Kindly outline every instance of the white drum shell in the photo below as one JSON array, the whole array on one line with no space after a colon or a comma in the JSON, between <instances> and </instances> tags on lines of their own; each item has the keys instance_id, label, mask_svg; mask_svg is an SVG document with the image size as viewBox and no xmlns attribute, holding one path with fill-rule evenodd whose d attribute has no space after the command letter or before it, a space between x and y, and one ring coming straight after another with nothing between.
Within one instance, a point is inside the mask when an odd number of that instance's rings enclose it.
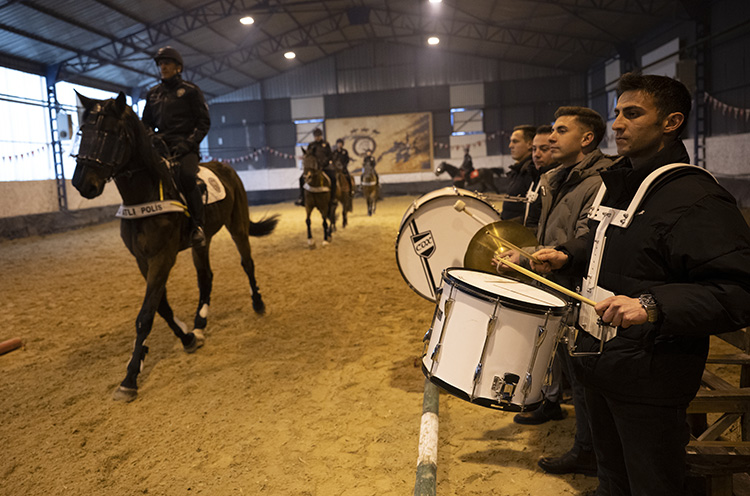
<instances>
[{"instance_id":1,"label":"white drum shell","mask_svg":"<svg viewBox=\"0 0 750 496\"><path fill-rule=\"evenodd\" d=\"M435 313L430 338L423 361L423 370L430 380L449 392L465 400L491 407L514 411L526 410L542 401L542 386L551 361L565 309L558 306L551 309L557 315L541 313L538 308L531 311L508 307L499 297L494 301L471 294L448 279L444 279L442 294ZM503 378L507 374L515 374L520 378L510 400L500 400L492 387L496 377ZM481 361L486 338L487 342L484 360L476 388L474 384L474 376L477 366ZM545 330L535 357L534 350L540 326ZM493 314L497 316L494 326L494 332L487 338L489 324ZM445 311L447 299L455 300L447 317ZM433 360L432 355L443 333L439 354ZM520 288L529 285L513 281ZM531 367L530 384L527 378L527 373ZM559 305L566 306L561 299Z\"/></svg>"},{"instance_id":2,"label":"white drum shell","mask_svg":"<svg viewBox=\"0 0 750 496\"><path fill-rule=\"evenodd\" d=\"M441 283L441 273L448 267L462 267L465 255L474 234L486 225L500 220L500 213L489 203L470 191L451 187L446 187L426 194L416 200L407 210L402 219L396 243L396 259L403 278L411 288L421 296L434 302L436 293ZM465 203L465 210L475 218L457 210L453 207L459 199Z\"/></svg>"}]
</instances>

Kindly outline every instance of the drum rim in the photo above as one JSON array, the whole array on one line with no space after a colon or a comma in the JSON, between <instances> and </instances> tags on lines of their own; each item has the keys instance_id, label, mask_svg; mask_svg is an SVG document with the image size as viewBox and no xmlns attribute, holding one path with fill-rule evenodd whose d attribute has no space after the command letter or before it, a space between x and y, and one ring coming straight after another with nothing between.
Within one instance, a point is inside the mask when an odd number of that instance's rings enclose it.
<instances>
[{"instance_id":1,"label":"drum rim","mask_svg":"<svg viewBox=\"0 0 750 496\"><path fill-rule=\"evenodd\" d=\"M449 273L452 271L461 270L475 273L495 276L512 281L516 280L498 274L494 274L464 267L450 267L445 269L442 274L442 280L449 283L453 282L456 287L469 294L485 301L492 302L500 301L500 306L536 314L544 314L549 313L555 316L563 315L567 310L568 304L559 296L549 290L535 286L531 286L560 300L565 305L561 306L554 306L516 300L483 289L461 280ZM528 286L530 285L521 281L515 281Z\"/></svg>"},{"instance_id":2,"label":"drum rim","mask_svg":"<svg viewBox=\"0 0 750 496\"><path fill-rule=\"evenodd\" d=\"M460 196L473 198L485 204L498 214L498 221L500 213L493 205L479 197L476 193L459 188L449 186L433 191L439 191L442 189L449 189L453 190L458 194L452 195L439 195L427 200L422 204L418 206L407 216L403 220L398 230L394 246L397 265L402 278L412 290L420 296L433 303L437 302L436 298L425 295L413 285L411 283L406 276L402 267L399 255L399 243L402 238L402 234L404 231L404 227L408 225L409 221L419 208L429 203L445 196ZM416 199L415 202L421 198L433 192L428 192ZM439 287L443 284L439 284L435 289L435 293L437 294ZM468 195L464 194L465 191Z\"/></svg>"},{"instance_id":3,"label":"drum rim","mask_svg":"<svg viewBox=\"0 0 750 496\"><path fill-rule=\"evenodd\" d=\"M536 409L543 402L541 401L525 405L521 405L514 403L503 403L482 397L478 397L472 400L469 394L462 390L429 373L423 361L421 367L423 373L428 380L436 386L448 393L458 398L473 404L493 409L511 412L517 412L530 411Z\"/></svg>"},{"instance_id":4,"label":"drum rim","mask_svg":"<svg viewBox=\"0 0 750 496\"><path fill-rule=\"evenodd\" d=\"M437 189L426 193L415 199L407 210L407 211L413 207L414 209L409 215L402 218L402 221L399 227L399 234L409 218L421 207L440 198L447 196L467 197L475 199L487 205L499 215L501 215L501 213L495 206L484 199L477 193L464 189L451 186ZM430 194L442 190L451 190L454 194L441 194L425 200L423 204L418 203L420 199Z\"/></svg>"}]
</instances>

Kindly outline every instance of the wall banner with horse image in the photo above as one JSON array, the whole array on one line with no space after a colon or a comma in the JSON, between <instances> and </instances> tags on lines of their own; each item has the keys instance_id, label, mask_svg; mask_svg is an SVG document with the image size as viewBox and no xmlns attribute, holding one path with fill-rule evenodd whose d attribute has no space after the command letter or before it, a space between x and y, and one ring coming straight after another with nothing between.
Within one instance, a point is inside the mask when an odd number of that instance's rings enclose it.
<instances>
[{"instance_id":1,"label":"wall banner with horse image","mask_svg":"<svg viewBox=\"0 0 750 496\"><path fill-rule=\"evenodd\" d=\"M424 172L432 170L433 158L432 119L431 113L411 113L377 116L345 118L326 120L326 138L335 149L335 141L340 138L344 140L344 146L349 152L351 161L348 167L350 171L356 171L361 168L368 149L372 150L372 156L377 160L377 170L378 174Z\"/></svg>"}]
</instances>

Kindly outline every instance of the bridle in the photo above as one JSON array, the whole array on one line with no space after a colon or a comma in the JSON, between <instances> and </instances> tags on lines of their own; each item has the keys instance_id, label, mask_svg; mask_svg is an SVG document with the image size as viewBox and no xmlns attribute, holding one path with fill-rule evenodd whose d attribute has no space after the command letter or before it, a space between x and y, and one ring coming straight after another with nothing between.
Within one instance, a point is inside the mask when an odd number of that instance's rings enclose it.
<instances>
[{"instance_id":1,"label":"bridle","mask_svg":"<svg viewBox=\"0 0 750 496\"><path fill-rule=\"evenodd\" d=\"M131 143L130 135L123 129L119 119L115 116L106 114L103 103L96 103L87 114L78 132L72 156L85 165L103 170L108 181L119 175L131 174L135 171L120 172L126 162Z\"/></svg>"}]
</instances>

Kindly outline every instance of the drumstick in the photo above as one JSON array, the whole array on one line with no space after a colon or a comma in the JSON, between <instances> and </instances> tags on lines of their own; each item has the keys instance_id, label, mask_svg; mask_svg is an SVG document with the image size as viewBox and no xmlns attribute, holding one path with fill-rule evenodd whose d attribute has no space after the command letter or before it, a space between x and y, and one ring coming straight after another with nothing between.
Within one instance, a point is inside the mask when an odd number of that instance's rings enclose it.
<instances>
[{"instance_id":1,"label":"drumstick","mask_svg":"<svg viewBox=\"0 0 750 496\"><path fill-rule=\"evenodd\" d=\"M585 297L577 293L555 283L535 273L509 261L506 259L498 259L500 263L504 264L554 289L591 306L595 306L596 302Z\"/></svg>"},{"instance_id":2,"label":"drumstick","mask_svg":"<svg viewBox=\"0 0 750 496\"><path fill-rule=\"evenodd\" d=\"M501 242L511 249L517 251L522 255L530 260L534 261L536 263L541 264L542 262L535 257L524 250L503 238L493 233L486 229L485 233ZM454 205L454 209L461 212L465 213L484 225L484 223L472 214L469 211L465 210L465 203L461 200L457 200Z\"/></svg>"},{"instance_id":3,"label":"drumstick","mask_svg":"<svg viewBox=\"0 0 750 496\"><path fill-rule=\"evenodd\" d=\"M516 251L528 259L538 264L542 264L542 262L531 254L519 247L501 237L496 235L488 230L486 230L485 233L501 242L511 249Z\"/></svg>"}]
</instances>

